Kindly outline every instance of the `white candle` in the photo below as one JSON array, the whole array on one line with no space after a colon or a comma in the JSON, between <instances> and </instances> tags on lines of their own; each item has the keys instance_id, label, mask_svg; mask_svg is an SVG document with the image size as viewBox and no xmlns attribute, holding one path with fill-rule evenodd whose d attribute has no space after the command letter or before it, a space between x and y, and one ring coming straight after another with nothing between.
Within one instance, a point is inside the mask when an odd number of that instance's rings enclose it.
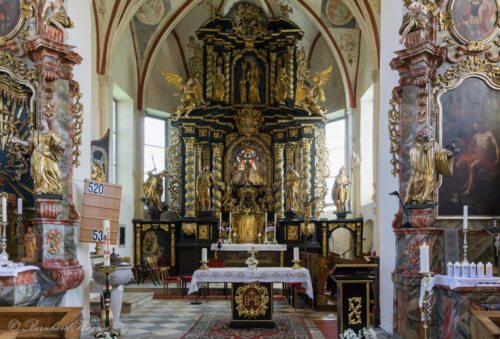
<instances>
[{"instance_id":1,"label":"white candle","mask_svg":"<svg viewBox=\"0 0 500 339\"><path fill-rule=\"evenodd\" d=\"M453 277L460 277L461 275L461 264L457 261L456 263L455 261L453 273Z\"/></svg>"},{"instance_id":2,"label":"white candle","mask_svg":"<svg viewBox=\"0 0 500 339\"><path fill-rule=\"evenodd\" d=\"M488 278L492 278L493 276L493 265L489 262L488 262L485 267L486 269L486 277Z\"/></svg>"},{"instance_id":3,"label":"white candle","mask_svg":"<svg viewBox=\"0 0 500 339\"><path fill-rule=\"evenodd\" d=\"M421 247L420 245L420 272L425 272L423 273L429 272L429 246L424 243Z\"/></svg>"},{"instance_id":4,"label":"white candle","mask_svg":"<svg viewBox=\"0 0 500 339\"><path fill-rule=\"evenodd\" d=\"M470 277L470 266L468 262L467 261L463 261L461 268L461 277L468 278Z\"/></svg>"},{"instance_id":5,"label":"white candle","mask_svg":"<svg viewBox=\"0 0 500 339\"><path fill-rule=\"evenodd\" d=\"M469 277L472 278L476 278L477 276L477 265L475 263L471 263L470 266Z\"/></svg>"},{"instance_id":6,"label":"white candle","mask_svg":"<svg viewBox=\"0 0 500 339\"><path fill-rule=\"evenodd\" d=\"M103 254L104 260L104 266L110 266L110 220L105 219L104 221L103 219L103 228L104 248L104 256Z\"/></svg>"},{"instance_id":7,"label":"white candle","mask_svg":"<svg viewBox=\"0 0 500 339\"><path fill-rule=\"evenodd\" d=\"M453 263L449 262L448 261L447 268L447 273L446 275L450 277L454 276L453 275Z\"/></svg>"},{"instance_id":8,"label":"white candle","mask_svg":"<svg viewBox=\"0 0 500 339\"><path fill-rule=\"evenodd\" d=\"M23 213L23 202L22 198L17 198L17 214L20 215Z\"/></svg>"},{"instance_id":9,"label":"white candle","mask_svg":"<svg viewBox=\"0 0 500 339\"><path fill-rule=\"evenodd\" d=\"M485 274L484 269L484 264L481 262L480 261L477 265L477 277L479 278L483 278Z\"/></svg>"},{"instance_id":10,"label":"white candle","mask_svg":"<svg viewBox=\"0 0 500 339\"><path fill-rule=\"evenodd\" d=\"M207 258L207 248L202 248L202 261L206 261L204 262L208 261Z\"/></svg>"},{"instance_id":11,"label":"white candle","mask_svg":"<svg viewBox=\"0 0 500 339\"><path fill-rule=\"evenodd\" d=\"M5 223L7 222L7 199L4 195L2 198L2 222Z\"/></svg>"},{"instance_id":12,"label":"white candle","mask_svg":"<svg viewBox=\"0 0 500 339\"><path fill-rule=\"evenodd\" d=\"M465 205L463 207L463 229L466 230L468 229L468 207L469 206Z\"/></svg>"},{"instance_id":13,"label":"white candle","mask_svg":"<svg viewBox=\"0 0 500 339\"><path fill-rule=\"evenodd\" d=\"M299 249L298 247L294 247L293 251L293 255L294 261L299 261Z\"/></svg>"}]
</instances>

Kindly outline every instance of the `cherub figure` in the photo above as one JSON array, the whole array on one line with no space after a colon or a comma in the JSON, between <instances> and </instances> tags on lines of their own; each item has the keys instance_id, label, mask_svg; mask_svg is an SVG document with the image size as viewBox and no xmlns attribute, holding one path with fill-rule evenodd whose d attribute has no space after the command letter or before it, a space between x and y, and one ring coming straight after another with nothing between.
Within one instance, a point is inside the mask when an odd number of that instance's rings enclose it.
<instances>
[{"instance_id":1,"label":"cherub figure","mask_svg":"<svg viewBox=\"0 0 500 339\"><path fill-rule=\"evenodd\" d=\"M324 102L326 98L325 99L325 94L323 89L327 82L332 71L333 67L331 65L325 69L321 71L315 73L312 78L313 86L310 86L306 83L303 84L303 88L301 90L304 94L304 98L302 102L297 103L311 112L323 115L326 110L318 105L318 101Z\"/></svg>"},{"instance_id":2,"label":"cherub figure","mask_svg":"<svg viewBox=\"0 0 500 339\"><path fill-rule=\"evenodd\" d=\"M174 73L163 71L162 74L167 82L173 86L178 89L178 93L174 94L174 96L180 96L181 102L177 107L175 113L176 115L175 120L179 119L184 113L187 117L191 111L199 105L204 103L202 92L201 83L190 78L184 83L181 77Z\"/></svg>"}]
</instances>

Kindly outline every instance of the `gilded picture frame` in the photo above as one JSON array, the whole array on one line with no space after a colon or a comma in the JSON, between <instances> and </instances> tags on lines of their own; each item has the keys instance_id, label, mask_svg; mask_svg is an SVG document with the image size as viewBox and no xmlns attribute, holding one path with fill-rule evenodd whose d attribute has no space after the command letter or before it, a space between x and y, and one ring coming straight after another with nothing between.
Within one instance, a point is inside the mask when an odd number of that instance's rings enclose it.
<instances>
[{"instance_id":1,"label":"gilded picture frame","mask_svg":"<svg viewBox=\"0 0 500 339\"><path fill-rule=\"evenodd\" d=\"M443 148L453 142L461 150L454 156L453 177L443 177L438 192L438 206L437 211L439 219L454 219L462 217L463 205L469 205L469 216L476 219L487 219L500 215L500 200L498 188L500 184L500 117L497 112L500 106L500 97L498 93L500 85L494 81L494 74L483 71L495 67L498 73L498 67L483 61L483 65L491 65L475 72L454 73L456 66L443 75L437 78L442 81L435 92L435 99L438 106L438 137ZM450 81L449 74L455 74L454 79ZM463 61L462 66L468 63Z\"/></svg>"},{"instance_id":2,"label":"gilded picture frame","mask_svg":"<svg viewBox=\"0 0 500 339\"><path fill-rule=\"evenodd\" d=\"M31 18L33 14L33 6L25 1L27 0L0 0L0 44L13 39L20 33L27 19Z\"/></svg>"},{"instance_id":3,"label":"gilded picture frame","mask_svg":"<svg viewBox=\"0 0 500 339\"><path fill-rule=\"evenodd\" d=\"M448 28L452 36L460 43L464 45L473 42L479 42L482 44L487 44L497 35L500 30L500 0L449 0L445 15L444 26Z\"/></svg>"}]
</instances>

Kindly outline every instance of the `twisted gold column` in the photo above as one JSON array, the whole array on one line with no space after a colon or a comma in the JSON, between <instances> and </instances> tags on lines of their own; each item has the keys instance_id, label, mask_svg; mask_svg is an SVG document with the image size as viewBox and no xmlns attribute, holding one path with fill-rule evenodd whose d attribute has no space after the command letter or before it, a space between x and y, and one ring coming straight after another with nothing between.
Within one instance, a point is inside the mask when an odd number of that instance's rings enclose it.
<instances>
[{"instance_id":1,"label":"twisted gold column","mask_svg":"<svg viewBox=\"0 0 500 339\"><path fill-rule=\"evenodd\" d=\"M185 172L186 174L185 191L185 217L195 217L195 196L196 198L195 189L195 165L194 142L194 138L184 138L186 154Z\"/></svg>"},{"instance_id":2,"label":"twisted gold column","mask_svg":"<svg viewBox=\"0 0 500 339\"><path fill-rule=\"evenodd\" d=\"M224 102L227 104L231 103L230 102L230 89L231 85L230 72L230 59L231 53L229 52L224 52L224 72L225 80L224 85L225 89Z\"/></svg>"},{"instance_id":3,"label":"twisted gold column","mask_svg":"<svg viewBox=\"0 0 500 339\"><path fill-rule=\"evenodd\" d=\"M295 165L293 160L294 160L295 143L289 143L286 145L285 152L285 176L287 171L290 164L291 164ZM292 202L288 201L284 201L284 206L286 206L286 208L294 209L293 204L293 200Z\"/></svg>"},{"instance_id":4,"label":"twisted gold column","mask_svg":"<svg viewBox=\"0 0 500 339\"><path fill-rule=\"evenodd\" d=\"M271 87L270 94L270 104L275 103L275 94L274 90L276 86L276 63L277 53L270 53L270 58L271 62L270 67L270 89Z\"/></svg>"},{"instance_id":5,"label":"twisted gold column","mask_svg":"<svg viewBox=\"0 0 500 339\"><path fill-rule=\"evenodd\" d=\"M214 57L213 46L207 46L207 61L206 82L206 97L209 99L213 99L213 83L214 67L213 69L214 61Z\"/></svg>"},{"instance_id":6,"label":"twisted gold column","mask_svg":"<svg viewBox=\"0 0 500 339\"><path fill-rule=\"evenodd\" d=\"M284 181L284 156L283 158L284 144L274 144L274 184L276 187L274 195L274 206L275 212L278 217L282 217L284 214L283 206L284 208Z\"/></svg>"},{"instance_id":7,"label":"twisted gold column","mask_svg":"<svg viewBox=\"0 0 500 339\"><path fill-rule=\"evenodd\" d=\"M217 184L222 181L222 144L213 144L213 151L212 155L213 165L213 172L214 180ZM221 211L221 202L222 194L220 189L214 186L213 191L212 197L212 201L216 215L219 215Z\"/></svg>"},{"instance_id":8,"label":"twisted gold column","mask_svg":"<svg viewBox=\"0 0 500 339\"><path fill-rule=\"evenodd\" d=\"M309 194L310 196L311 190L311 149L312 139L308 138L304 138L302 141L302 184L303 194Z\"/></svg>"},{"instance_id":9,"label":"twisted gold column","mask_svg":"<svg viewBox=\"0 0 500 339\"><path fill-rule=\"evenodd\" d=\"M287 54L287 58L286 62L287 66L287 73L289 81L289 98L294 98L294 80L293 82L294 76L294 46L289 46L288 49Z\"/></svg>"}]
</instances>

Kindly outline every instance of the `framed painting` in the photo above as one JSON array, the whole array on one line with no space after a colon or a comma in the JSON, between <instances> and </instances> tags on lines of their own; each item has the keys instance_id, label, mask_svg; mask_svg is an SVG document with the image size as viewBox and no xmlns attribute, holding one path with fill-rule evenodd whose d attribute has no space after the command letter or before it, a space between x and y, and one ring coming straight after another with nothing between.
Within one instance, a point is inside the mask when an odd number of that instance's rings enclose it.
<instances>
[{"instance_id":1,"label":"framed painting","mask_svg":"<svg viewBox=\"0 0 500 339\"><path fill-rule=\"evenodd\" d=\"M27 17L31 17L31 11L32 7L26 7L31 5L24 4L24 0L0 0L0 38L4 40L9 40L16 36L20 31Z\"/></svg>"},{"instance_id":2,"label":"framed painting","mask_svg":"<svg viewBox=\"0 0 500 339\"><path fill-rule=\"evenodd\" d=\"M500 88L496 88L489 84L484 78L476 76L469 76L458 82L455 87L446 91L440 96L441 114L441 143L443 147L454 141L460 151L454 158L454 164L453 177L444 177L439 192L439 202L438 211L440 217L446 217L461 216L463 205L469 205L469 215L479 217L488 217L500 215L500 113L500 96L498 92Z\"/></svg>"},{"instance_id":3,"label":"framed painting","mask_svg":"<svg viewBox=\"0 0 500 339\"><path fill-rule=\"evenodd\" d=\"M499 14L500 0L451 0L448 4L447 12L451 15L450 31L459 42L463 43L467 43L471 41L481 41L486 42L491 40L498 33L499 27Z\"/></svg>"}]
</instances>

